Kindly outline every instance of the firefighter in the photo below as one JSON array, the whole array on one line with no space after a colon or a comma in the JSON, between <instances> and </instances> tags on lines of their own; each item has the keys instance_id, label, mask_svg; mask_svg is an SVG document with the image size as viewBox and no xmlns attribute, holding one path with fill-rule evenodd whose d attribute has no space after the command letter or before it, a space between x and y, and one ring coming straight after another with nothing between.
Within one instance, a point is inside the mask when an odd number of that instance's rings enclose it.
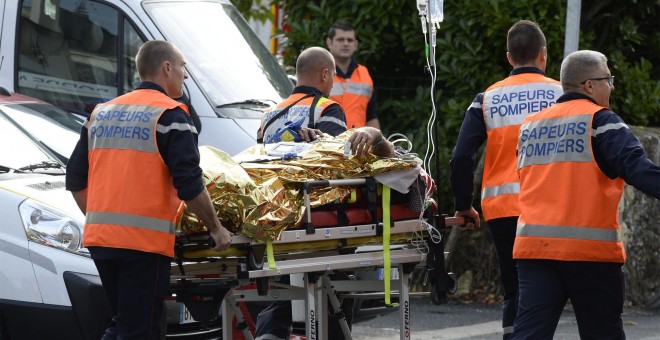
<instances>
[{"instance_id":1,"label":"firefighter","mask_svg":"<svg viewBox=\"0 0 660 340\"><path fill-rule=\"evenodd\" d=\"M296 63L297 85L290 96L271 110L264 113L257 136L258 141L266 143L277 142L277 133L283 129L289 124L302 118L302 126L297 131L301 141L311 141L317 138L324 132L335 137L347 130L344 109L336 102L327 98L333 87L335 72L335 65L333 56L326 50L320 47L311 47L301 52ZM384 139L380 130L373 127L362 127L356 129L349 139L351 146L352 154L361 155L371 152L382 157L394 157L394 149L391 144Z\"/></svg>"},{"instance_id":2,"label":"firefighter","mask_svg":"<svg viewBox=\"0 0 660 340\"><path fill-rule=\"evenodd\" d=\"M562 93L560 83L545 76L547 57L545 36L537 23L526 20L521 20L513 25L507 33L507 59L513 67L509 77L490 86L485 92L478 94L466 112L450 164L451 171L450 178L456 212L456 216L469 216L479 225L479 215L472 206L472 198L475 154L486 140L485 159L481 197L481 205L484 217L489 227L497 254L501 278L504 290L502 326L504 340L512 333L517 306L518 282L515 261L511 258L516 228L516 222L519 214L518 199L519 187L515 153L519 125L525 117L553 104Z\"/></svg>"},{"instance_id":3,"label":"firefighter","mask_svg":"<svg viewBox=\"0 0 660 340\"><path fill-rule=\"evenodd\" d=\"M104 335L104 339L160 339L161 315L169 282L171 259L174 255L175 228L183 210L183 203L204 222L215 242L215 250L228 249L232 237L218 219L202 179L197 146L197 132L185 106L173 99L182 96L183 81L187 78L184 58L179 50L169 42L153 40L143 44L136 55L136 65L142 81L135 90L105 103L97 105L81 132L80 140L74 150L67 167L66 188L71 191L78 205L86 216L83 245L88 248L97 268L106 294L116 317Z\"/></svg>"},{"instance_id":4,"label":"firefighter","mask_svg":"<svg viewBox=\"0 0 660 340\"><path fill-rule=\"evenodd\" d=\"M607 65L607 58L600 52L585 50L570 53L561 64L561 83L565 93L557 100L557 104L525 119L519 133L517 166L520 176L520 213L513 253L518 264L519 286L518 314L511 339L552 339L566 301L570 299L576 315L580 338L585 339L625 339L621 316L625 293L622 266L627 257L621 239L618 212L618 206L625 182L656 199L660 199L660 168L648 159L642 146L621 118L608 108L610 95L614 87L614 79Z\"/></svg>"},{"instance_id":5,"label":"firefighter","mask_svg":"<svg viewBox=\"0 0 660 340\"><path fill-rule=\"evenodd\" d=\"M351 24L344 22L337 22L330 27L327 34L326 45L336 61L336 72L330 98L340 104L346 112L346 124L348 128L358 128L364 126L369 126L380 129L379 120L376 111L376 100L373 81L366 67L358 63L353 56L359 44L357 32Z\"/></svg>"}]
</instances>

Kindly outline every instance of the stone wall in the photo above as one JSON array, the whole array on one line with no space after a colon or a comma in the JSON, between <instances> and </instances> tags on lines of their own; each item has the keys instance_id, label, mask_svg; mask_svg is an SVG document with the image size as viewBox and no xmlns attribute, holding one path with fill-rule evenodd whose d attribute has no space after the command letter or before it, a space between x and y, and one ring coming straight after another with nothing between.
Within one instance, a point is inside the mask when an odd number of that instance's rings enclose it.
<instances>
[{"instance_id":1,"label":"stone wall","mask_svg":"<svg viewBox=\"0 0 660 340\"><path fill-rule=\"evenodd\" d=\"M624 267L626 282L627 304L652 309L660 309L660 201L641 192L630 186L626 185L619 207L623 239L627 254L627 261ZM660 164L660 128L630 127L633 132L643 144L649 158L656 164Z\"/></svg>"}]
</instances>

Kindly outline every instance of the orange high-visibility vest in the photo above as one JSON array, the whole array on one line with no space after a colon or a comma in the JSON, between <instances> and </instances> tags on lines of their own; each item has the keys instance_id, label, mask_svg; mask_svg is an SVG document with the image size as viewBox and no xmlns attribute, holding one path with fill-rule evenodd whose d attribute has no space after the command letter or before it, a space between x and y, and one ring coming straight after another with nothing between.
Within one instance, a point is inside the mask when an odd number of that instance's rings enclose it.
<instances>
[{"instance_id":1,"label":"orange high-visibility vest","mask_svg":"<svg viewBox=\"0 0 660 340\"><path fill-rule=\"evenodd\" d=\"M626 255L619 233L618 204L622 195L624 181L620 178L612 180L601 171L594 158L591 140L593 115L604 108L586 99L578 99L556 104L552 107L525 119L520 131L518 165L520 176L521 191L519 200L521 209L513 253L514 259L546 259L568 261L625 262Z\"/></svg>"},{"instance_id":2,"label":"orange high-visibility vest","mask_svg":"<svg viewBox=\"0 0 660 340\"><path fill-rule=\"evenodd\" d=\"M366 110L373 93L373 82L366 67L358 64L357 68L352 73L350 78L348 79L335 75L333 86L329 98L337 102L344 109L346 116L346 123L347 129L356 128L365 126L367 121Z\"/></svg>"},{"instance_id":3,"label":"orange high-visibility vest","mask_svg":"<svg viewBox=\"0 0 660 340\"><path fill-rule=\"evenodd\" d=\"M309 122L310 108L314 100L314 95L310 96L301 100L300 99L308 95L304 93L294 93L270 111L266 111L262 117L258 137L262 137L264 142L268 141L277 131L285 126L289 122L294 122L304 117L301 127L307 127ZM327 98L321 96L314 108L314 126L319 123L320 118L323 116L325 109L336 102ZM262 131L263 127L272 119L276 116L284 109L296 101L299 101L289 109L288 112L275 119L266 129L266 131ZM344 124L338 121L337 124Z\"/></svg>"},{"instance_id":4,"label":"orange high-visibility vest","mask_svg":"<svg viewBox=\"0 0 660 340\"><path fill-rule=\"evenodd\" d=\"M139 89L97 106L90 116L88 127L88 142L89 166L87 211L83 242L84 247L95 246L129 249L159 254L174 257L175 228L183 210L183 202L179 199L168 169L158 150L156 139L159 118L164 111L178 107L187 112L186 107L156 90Z\"/></svg>"},{"instance_id":5,"label":"orange high-visibility vest","mask_svg":"<svg viewBox=\"0 0 660 340\"><path fill-rule=\"evenodd\" d=\"M554 104L563 91L559 82L537 73L521 73L507 78L490 86L484 93L482 107L484 120L487 131L487 136L481 198L482 209L485 220L507 217L518 216L520 212L518 204L519 184L516 168L516 149L519 127L524 118Z\"/></svg>"}]
</instances>

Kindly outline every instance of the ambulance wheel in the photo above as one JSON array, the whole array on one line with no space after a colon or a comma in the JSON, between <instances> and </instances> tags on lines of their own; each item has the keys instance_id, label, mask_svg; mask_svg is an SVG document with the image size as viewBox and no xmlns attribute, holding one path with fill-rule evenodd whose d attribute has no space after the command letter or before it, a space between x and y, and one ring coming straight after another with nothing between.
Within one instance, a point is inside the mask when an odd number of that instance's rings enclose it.
<instances>
[{"instance_id":1,"label":"ambulance wheel","mask_svg":"<svg viewBox=\"0 0 660 340\"><path fill-rule=\"evenodd\" d=\"M454 294L457 292L458 284L456 275L452 272L450 272L448 273L449 281L447 287L447 291L448 293L453 295Z\"/></svg>"}]
</instances>

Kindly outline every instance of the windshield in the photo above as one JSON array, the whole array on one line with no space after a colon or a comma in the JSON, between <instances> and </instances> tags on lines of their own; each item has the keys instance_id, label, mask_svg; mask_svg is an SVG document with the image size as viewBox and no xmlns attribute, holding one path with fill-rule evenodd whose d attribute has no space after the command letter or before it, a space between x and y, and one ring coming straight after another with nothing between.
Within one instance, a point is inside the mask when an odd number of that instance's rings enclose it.
<instances>
[{"instance_id":1,"label":"windshield","mask_svg":"<svg viewBox=\"0 0 660 340\"><path fill-rule=\"evenodd\" d=\"M215 108L227 104L254 100L279 102L290 94L293 86L277 62L247 24L233 5L207 1L194 2L190 1L178 2L149 2L144 4L145 8L166 39L180 48L187 62L187 68L190 75L200 87ZM218 110L221 116L233 118L247 118L260 119L262 114L261 110Z\"/></svg>"},{"instance_id":2,"label":"windshield","mask_svg":"<svg viewBox=\"0 0 660 340\"><path fill-rule=\"evenodd\" d=\"M17 103L0 106L1 132L0 141L2 148L0 164L14 168L19 168L40 162L53 160L49 153L61 163L66 165L71 154L78 140L81 127L84 119L45 103Z\"/></svg>"}]
</instances>

